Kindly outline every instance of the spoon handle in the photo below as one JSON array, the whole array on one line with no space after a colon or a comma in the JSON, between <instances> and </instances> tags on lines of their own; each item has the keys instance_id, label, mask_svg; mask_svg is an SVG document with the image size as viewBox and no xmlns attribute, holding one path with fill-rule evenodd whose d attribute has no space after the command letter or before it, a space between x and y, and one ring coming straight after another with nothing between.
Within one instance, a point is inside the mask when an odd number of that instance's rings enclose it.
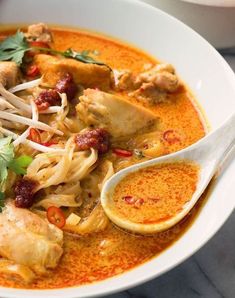
<instances>
[{"instance_id":1,"label":"spoon handle","mask_svg":"<svg viewBox=\"0 0 235 298\"><path fill-rule=\"evenodd\" d=\"M198 144L198 146L202 148L200 149L204 151L200 153L203 159L204 155L207 159L214 160L216 164L219 164L228 150L229 149L231 149L231 147L234 143L235 139L235 113L233 113L219 128L212 132L208 134L205 138L198 142L202 142L203 144Z\"/></svg>"}]
</instances>

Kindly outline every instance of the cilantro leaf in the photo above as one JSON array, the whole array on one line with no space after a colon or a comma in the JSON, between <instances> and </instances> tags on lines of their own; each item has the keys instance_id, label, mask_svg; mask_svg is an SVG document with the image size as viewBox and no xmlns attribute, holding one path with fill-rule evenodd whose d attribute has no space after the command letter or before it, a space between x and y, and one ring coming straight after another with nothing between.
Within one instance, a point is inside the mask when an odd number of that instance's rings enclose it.
<instances>
[{"instance_id":1,"label":"cilantro leaf","mask_svg":"<svg viewBox=\"0 0 235 298\"><path fill-rule=\"evenodd\" d=\"M92 51L87 50L85 50L81 52L74 51L74 50L70 48L65 51L60 53L62 55L65 57L70 58L72 58L76 60L80 61L84 63L92 64L103 65L108 66L102 62L96 61L93 57L89 56L89 53ZM93 55L95 55L96 51L93 51Z\"/></svg>"},{"instance_id":2,"label":"cilantro leaf","mask_svg":"<svg viewBox=\"0 0 235 298\"><path fill-rule=\"evenodd\" d=\"M1 158L0 160L0 182L3 181L5 181L7 179L8 173L6 164ZM1 186L1 182L0 184Z\"/></svg>"},{"instance_id":3,"label":"cilantro leaf","mask_svg":"<svg viewBox=\"0 0 235 298\"><path fill-rule=\"evenodd\" d=\"M11 142L11 137L8 137L0 139L0 160L2 160L2 163L6 165L13 159L14 155L14 148L12 143Z\"/></svg>"},{"instance_id":4,"label":"cilantro leaf","mask_svg":"<svg viewBox=\"0 0 235 298\"><path fill-rule=\"evenodd\" d=\"M16 49L19 47L23 48L27 48L28 46L28 44L23 33L24 32L22 32L18 30L15 35L10 36L7 38L1 43L0 48L1 50Z\"/></svg>"},{"instance_id":5,"label":"cilantro leaf","mask_svg":"<svg viewBox=\"0 0 235 298\"><path fill-rule=\"evenodd\" d=\"M7 38L2 42L0 44L0 61L6 61L8 60L16 62L19 65L21 65L26 51L28 51L30 48L23 33L24 32L17 31L16 34Z\"/></svg>"},{"instance_id":6,"label":"cilantro leaf","mask_svg":"<svg viewBox=\"0 0 235 298\"><path fill-rule=\"evenodd\" d=\"M26 155L22 155L21 157L15 158L8 164L8 168L15 172L16 174L21 175L25 175L26 173L26 168L29 166L33 159L32 157Z\"/></svg>"},{"instance_id":7,"label":"cilantro leaf","mask_svg":"<svg viewBox=\"0 0 235 298\"><path fill-rule=\"evenodd\" d=\"M32 162L32 158L29 156L24 155L16 158L15 159L14 148L11 137L0 138L0 189L1 189L8 176L8 169L12 170L14 172L18 175L22 175L26 174L26 169L31 162Z\"/></svg>"},{"instance_id":8,"label":"cilantro leaf","mask_svg":"<svg viewBox=\"0 0 235 298\"><path fill-rule=\"evenodd\" d=\"M94 51L86 50L79 52L75 51L70 48L63 52L50 48L36 47L30 46L25 37L23 32L18 30L15 35L10 36L0 43L0 61L12 61L16 62L19 66L22 65L24 56L27 51L32 50L38 50L44 52L62 56L80 61L84 63L94 64L108 66L106 67L111 68L109 66L100 61L96 61L93 57L89 56L90 53L97 56L99 52L95 50Z\"/></svg>"},{"instance_id":9,"label":"cilantro leaf","mask_svg":"<svg viewBox=\"0 0 235 298\"><path fill-rule=\"evenodd\" d=\"M9 163L14 157L14 149L12 144L11 143L11 137L7 137L5 138L1 138L0 141L0 188L4 182L7 178L8 174L8 172L7 168Z\"/></svg>"},{"instance_id":10,"label":"cilantro leaf","mask_svg":"<svg viewBox=\"0 0 235 298\"><path fill-rule=\"evenodd\" d=\"M3 208L5 205L5 197L3 192L0 192L0 213L1 213Z\"/></svg>"}]
</instances>

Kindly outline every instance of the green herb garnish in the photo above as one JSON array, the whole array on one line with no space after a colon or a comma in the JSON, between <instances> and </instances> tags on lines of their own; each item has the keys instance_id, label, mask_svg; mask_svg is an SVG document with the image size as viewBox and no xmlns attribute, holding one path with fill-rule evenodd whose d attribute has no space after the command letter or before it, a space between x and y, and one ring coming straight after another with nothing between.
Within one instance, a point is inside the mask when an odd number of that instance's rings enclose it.
<instances>
[{"instance_id":1,"label":"green herb garnish","mask_svg":"<svg viewBox=\"0 0 235 298\"><path fill-rule=\"evenodd\" d=\"M11 142L11 137L8 137L0 139L0 183L2 183L6 180L8 175L8 171L7 169L9 164L14 158L14 148L12 143Z\"/></svg>"},{"instance_id":2,"label":"green herb garnish","mask_svg":"<svg viewBox=\"0 0 235 298\"><path fill-rule=\"evenodd\" d=\"M4 61L8 60L16 62L19 66L20 64L21 66L25 52L29 50L29 45L26 40L23 33L17 30L16 34L7 38L2 42L0 44L0 61Z\"/></svg>"},{"instance_id":3,"label":"green herb garnish","mask_svg":"<svg viewBox=\"0 0 235 298\"><path fill-rule=\"evenodd\" d=\"M15 158L8 164L8 168L14 172L18 175L25 175L26 173L26 168L29 166L33 159L32 158L32 157L26 155L22 155L21 157Z\"/></svg>"},{"instance_id":4,"label":"green herb garnish","mask_svg":"<svg viewBox=\"0 0 235 298\"><path fill-rule=\"evenodd\" d=\"M0 213L1 213L3 208L5 205L5 196L3 192L0 192Z\"/></svg>"},{"instance_id":5,"label":"green herb garnish","mask_svg":"<svg viewBox=\"0 0 235 298\"><path fill-rule=\"evenodd\" d=\"M8 171L9 169L16 173L18 175L22 175L26 174L26 169L32 161L32 157L24 155L19 157L15 157L14 151L14 147L12 143L12 138L10 137L0 138L0 211L1 213L3 206L4 208L4 193L1 191L6 180L8 176Z\"/></svg>"},{"instance_id":6,"label":"green herb garnish","mask_svg":"<svg viewBox=\"0 0 235 298\"><path fill-rule=\"evenodd\" d=\"M77 52L70 48L63 52L59 52L59 54L65 57L72 58L80 61L84 63L95 64L102 65L106 65L102 62L96 61L95 59L88 55L91 53L94 55L97 55L97 51L92 51L85 50L81 52Z\"/></svg>"},{"instance_id":7,"label":"green herb garnish","mask_svg":"<svg viewBox=\"0 0 235 298\"><path fill-rule=\"evenodd\" d=\"M102 62L97 61L92 57L88 54L98 55L98 51L94 50L95 51L91 51L85 50L87 51L78 52L70 48L65 51L60 51L53 49L49 48L37 47L30 46L22 32L18 30L15 35L10 36L0 43L0 61L14 61L20 66L22 65L24 56L27 51L32 50L37 50L53 54L62 56L67 58L71 58L80 61L84 63L102 65L110 67Z\"/></svg>"}]
</instances>

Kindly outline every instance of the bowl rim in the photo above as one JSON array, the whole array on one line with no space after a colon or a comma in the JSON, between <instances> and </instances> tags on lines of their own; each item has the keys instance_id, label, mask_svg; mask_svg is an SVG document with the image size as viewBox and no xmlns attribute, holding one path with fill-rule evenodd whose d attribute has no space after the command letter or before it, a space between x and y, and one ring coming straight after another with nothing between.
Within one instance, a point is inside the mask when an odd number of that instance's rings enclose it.
<instances>
[{"instance_id":1,"label":"bowl rim","mask_svg":"<svg viewBox=\"0 0 235 298\"><path fill-rule=\"evenodd\" d=\"M180 1L191 3L200 5L205 6L218 7L225 8L225 7L229 8L234 7L235 9L235 0L225 0L227 1L221 0L182 0Z\"/></svg>"},{"instance_id":2,"label":"bowl rim","mask_svg":"<svg viewBox=\"0 0 235 298\"><path fill-rule=\"evenodd\" d=\"M93 297L102 296L125 290L125 289L130 288L148 281L157 277L170 270L187 259L197 251L216 234L233 211L235 206L235 201L231 209L226 210L226 215L217 223L216 228L214 228L212 232L208 232L207 236L201 242L188 253L178 258L177 262L172 263L171 266L165 266L159 271L154 273L147 270L144 276L140 275L133 280L127 280L121 285L116 282L119 278L124 279L125 275L137 270L140 268L148 268L148 266L156 257L148 261L147 262L121 274L107 279L86 285L77 286L65 288L36 290L32 289L29 290L25 289L16 289L4 287L0 287L1 293L4 297L21 298L32 297L32 295L38 298L42 298L42 295L48 298L62 297L64 298ZM175 22L179 23L186 29L198 39L199 38L210 50L215 57L217 61L228 75L228 79L235 88L235 74L227 63L217 51L201 36L188 26L174 17L148 4L144 3L139 0L119 0L119 2L127 2L133 5L139 5L142 9L146 8L154 10L160 15L162 15ZM111 288L109 284L112 280L115 285ZM174 242L174 244L167 249L166 252L173 246L177 245ZM84 290L79 293L80 288ZM176 243L179 243L178 239ZM122 40L118 38L118 40Z\"/></svg>"}]
</instances>

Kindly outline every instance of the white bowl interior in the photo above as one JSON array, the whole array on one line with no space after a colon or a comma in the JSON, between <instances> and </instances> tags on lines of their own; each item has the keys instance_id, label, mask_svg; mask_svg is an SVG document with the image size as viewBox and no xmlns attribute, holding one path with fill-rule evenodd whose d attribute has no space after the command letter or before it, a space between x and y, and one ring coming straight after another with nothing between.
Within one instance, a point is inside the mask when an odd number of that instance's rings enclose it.
<instances>
[{"instance_id":1,"label":"white bowl interior","mask_svg":"<svg viewBox=\"0 0 235 298\"><path fill-rule=\"evenodd\" d=\"M150 6L137 1L129 0L46 0L37 1L29 0L0 0L0 17L1 23L34 23L39 21L64 25L76 26L93 30L117 37L143 49L159 59L173 64L176 68L179 75L193 91L204 110L213 129L217 127L235 110L235 75L220 55L203 39L199 35L183 24L172 17ZM235 204L234 199L231 195L233 192L235 161L231 161L221 177L217 180L210 198L192 226L176 243L158 257L122 275L97 283L76 288L38 291L20 290L1 288L1 294L5 297L58 297L85 297L105 294L135 285L159 275L173 267L191 255L205 243L221 226L232 211Z\"/></svg>"}]
</instances>

